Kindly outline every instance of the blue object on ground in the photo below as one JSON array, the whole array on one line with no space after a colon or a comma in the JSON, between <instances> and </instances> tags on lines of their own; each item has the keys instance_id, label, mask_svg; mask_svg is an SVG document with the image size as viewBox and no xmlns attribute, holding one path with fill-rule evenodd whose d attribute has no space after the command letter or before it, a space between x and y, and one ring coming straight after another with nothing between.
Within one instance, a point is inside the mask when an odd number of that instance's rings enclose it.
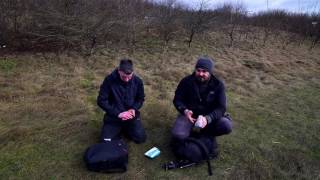
<instances>
[{"instance_id":1,"label":"blue object on ground","mask_svg":"<svg viewBox=\"0 0 320 180\"><path fill-rule=\"evenodd\" d=\"M152 159L160 155L160 150L156 147L154 147L152 148L143 154L146 156Z\"/></svg>"}]
</instances>

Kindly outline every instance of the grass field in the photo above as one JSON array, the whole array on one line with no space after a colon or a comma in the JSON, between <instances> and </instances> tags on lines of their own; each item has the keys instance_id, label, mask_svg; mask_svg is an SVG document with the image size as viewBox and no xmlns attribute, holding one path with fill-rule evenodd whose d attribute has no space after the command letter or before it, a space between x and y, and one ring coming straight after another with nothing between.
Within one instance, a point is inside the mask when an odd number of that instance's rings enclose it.
<instances>
[{"instance_id":1,"label":"grass field","mask_svg":"<svg viewBox=\"0 0 320 180\"><path fill-rule=\"evenodd\" d=\"M0 61L0 179L200 179L208 178L205 164L192 168L165 172L160 165L174 158L168 147L171 126L177 113L172 104L174 91L180 79L192 72L196 58L201 55L206 54L216 59L216 74L225 81L227 89L228 109L233 118L234 130L230 135L218 138L221 155L212 162L214 167L212 179L320 179L320 110L320 54L319 47L309 52L305 46L292 46L285 49L278 48L275 44L266 47L248 48L221 48L208 44L196 44L190 49L178 44L166 49L147 47L138 48L134 51L109 49L100 51L91 57L84 58L74 53L64 54L39 53L11 54L2 55ZM103 112L96 106L96 98L100 84L107 73L111 72L121 57L132 57L135 61L136 73L144 80L146 96L146 100L142 110L142 117L148 136L147 142L139 146L129 141L129 170L122 174L98 174L87 171L82 160L83 151L89 146L97 142L102 122ZM163 153L153 161L144 157L142 153L154 146L158 146Z\"/></svg>"}]
</instances>

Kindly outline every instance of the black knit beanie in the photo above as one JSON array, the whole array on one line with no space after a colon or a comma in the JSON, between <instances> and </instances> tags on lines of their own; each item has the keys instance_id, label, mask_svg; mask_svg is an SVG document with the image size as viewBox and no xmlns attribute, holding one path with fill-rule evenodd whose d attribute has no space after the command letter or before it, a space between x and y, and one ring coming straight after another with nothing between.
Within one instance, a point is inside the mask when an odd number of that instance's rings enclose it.
<instances>
[{"instance_id":1,"label":"black knit beanie","mask_svg":"<svg viewBox=\"0 0 320 180\"><path fill-rule=\"evenodd\" d=\"M202 57L200 58L199 58L196 64L195 68L201 68L211 73L212 73L214 65L214 63L212 59L206 57Z\"/></svg>"}]
</instances>

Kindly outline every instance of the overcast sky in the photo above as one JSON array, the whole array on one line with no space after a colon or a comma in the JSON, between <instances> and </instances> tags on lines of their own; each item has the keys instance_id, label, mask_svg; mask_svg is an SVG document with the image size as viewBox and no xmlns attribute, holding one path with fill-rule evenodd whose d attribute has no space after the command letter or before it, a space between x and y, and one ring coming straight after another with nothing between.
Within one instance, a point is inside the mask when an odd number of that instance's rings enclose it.
<instances>
[{"instance_id":1,"label":"overcast sky","mask_svg":"<svg viewBox=\"0 0 320 180\"><path fill-rule=\"evenodd\" d=\"M284 9L288 11L295 12L310 12L308 13L316 12L320 12L320 0L207 0L210 1L211 6L213 7L217 4L225 2L237 3L241 3L245 5L245 6L249 12L254 12L261 11L269 9ZM177 0L179 1L194 7L198 5L201 0Z\"/></svg>"}]
</instances>

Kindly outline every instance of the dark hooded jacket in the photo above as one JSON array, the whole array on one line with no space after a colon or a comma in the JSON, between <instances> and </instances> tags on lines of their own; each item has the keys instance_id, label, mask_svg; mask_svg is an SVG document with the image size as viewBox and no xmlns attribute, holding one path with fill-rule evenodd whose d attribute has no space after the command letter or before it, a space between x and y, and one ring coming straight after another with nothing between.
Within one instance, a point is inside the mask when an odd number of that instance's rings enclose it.
<instances>
[{"instance_id":1,"label":"dark hooded jacket","mask_svg":"<svg viewBox=\"0 0 320 180\"><path fill-rule=\"evenodd\" d=\"M204 92L200 95L199 86L197 80L194 73L186 77L181 80L175 92L175 96L173 102L177 110L182 114L184 114L184 109L188 109L193 111L193 116L195 119L199 115L203 115L207 117L209 123L214 122L224 116L226 109L226 101L225 90L223 82L216 78L215 76L211 75L210 79Z\"/></svg>"},{"instance_id":2,"label":"dark hooded jacket","mask_svg":"<svg viewBox=\"0 0 320 180\"><path fill-rule=\"evenodd\" d=\"M105 111L107 116L114 117L118 117L119 114L130 109L135 109L138 115L138 110L142 107L144 100L145 95L144 92L144 88L142 80L134 74L132 78L129 82L125 82L121 80L117 68L112 73L105 78L100 88L99 94L97 100L97 104Z\"/></svg>"}]
</instances>

